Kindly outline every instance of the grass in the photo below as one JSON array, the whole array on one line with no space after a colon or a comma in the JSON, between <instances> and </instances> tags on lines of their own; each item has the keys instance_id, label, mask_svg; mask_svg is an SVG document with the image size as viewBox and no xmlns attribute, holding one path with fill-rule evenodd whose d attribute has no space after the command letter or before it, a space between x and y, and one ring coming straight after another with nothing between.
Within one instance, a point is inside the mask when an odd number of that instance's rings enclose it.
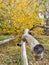
<instances>
[{"instance_id":1,"label":"grass","mask_svg":"<svg viewBox=\"0 0 49 65\"><path fill-rule=\"evenodd\" d=\"M0 45L0 65L22 65L22 63L20 53L20 49L17 45L18 41L17 43L14 41L10 41L12 42L8 42L7 44ZM44 46L45 50L44 55L44 59L42 61L36 62L33 55L30 50L30 48L27 44L27 54L29 65L49 65L49 38L38 38L38 41ZM0 36L0 40L2 40L10 37L11 36L8 37L8 36L4 38L4 36Z\"/></svg>"}]
</instances>

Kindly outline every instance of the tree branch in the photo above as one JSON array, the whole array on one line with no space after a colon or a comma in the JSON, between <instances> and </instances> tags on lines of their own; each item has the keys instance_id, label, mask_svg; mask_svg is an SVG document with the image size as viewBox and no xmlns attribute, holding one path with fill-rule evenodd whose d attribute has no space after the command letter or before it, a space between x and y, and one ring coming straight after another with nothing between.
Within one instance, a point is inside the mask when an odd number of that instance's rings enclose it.
<instances>
[{"instance_id":1,"label":"tree branch","mask_svg":"<svg viewBox=\"0 0 49 65\"><path fill-rule=\"evenodd\" d=\"M45 28L49 29L49 26L44 25L42 26L43 25L38 25L38 27Z\"/></svg>"},{"instance_id":2,"label":"tree branch","mask_svg":"<svg viewBox=\"0 0 49 65\"><path fill-rule=\"evenodd\" d=\"M45 28L49 29L49 26L43 25L35 25L29 30L33 30L35 28L40 27L41 28Z\"/></svg>"}]
</instances>

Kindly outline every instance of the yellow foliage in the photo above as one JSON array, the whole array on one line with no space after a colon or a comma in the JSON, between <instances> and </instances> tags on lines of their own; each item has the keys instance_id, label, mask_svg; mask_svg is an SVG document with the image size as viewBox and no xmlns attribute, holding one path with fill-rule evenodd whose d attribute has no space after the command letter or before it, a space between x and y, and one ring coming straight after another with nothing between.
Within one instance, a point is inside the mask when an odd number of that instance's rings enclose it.
<instances>
[{"instance_id":1,"label":"yellow foliage","mask_svg":"<svg viewBox=\"0 0 49 65\"><path fill-rule=\"evenodd\" d=\"M36 12L36 5L37 5L37 3L38 3L39 9L37 10L42 9L42 6L39 6L39 0L38 0L38 2L34 2L34 0L5 0L3 3L1 3L1 5L3 8L7 9L8 11L6 12L6 10L5 11L4 10L0 9L0 12L3 12L4 11L5 12L5 14L3 14L5 17L10 19L10 25L9 26L7 22L9 21L7 19L5 20L5 26L7 24L8 30L10 28L11 31L15 31L16 30L17 31L19 29L19 33L23 28L31 28L32 26L41 23L41 20L39 19L39 17L38 17L38 13ZM1 2L1 1L0 1ZM11 28L10 27L11 27ZM20 28L20 29L19 28Z\"/></svg>"}]
</instances>

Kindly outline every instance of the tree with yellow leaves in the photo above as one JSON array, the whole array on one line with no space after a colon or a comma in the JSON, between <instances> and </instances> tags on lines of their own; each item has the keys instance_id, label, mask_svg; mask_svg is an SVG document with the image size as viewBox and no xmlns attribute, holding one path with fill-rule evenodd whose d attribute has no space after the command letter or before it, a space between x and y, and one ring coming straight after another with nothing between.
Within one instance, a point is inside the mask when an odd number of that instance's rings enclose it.
<instances>
[{"instance_id":1,"label":"tree with yellow leaves","mask_svg":"<svg viewBox=\"0 0 49 65\"><path fill-rule=\"evenodd\" d=\"M30 28L34 25L41 23L42 20L38 17L39 11L39 9L42 9L42 6L37 7L39 4L39 0L36 2L33 1L35 0L28 0L30 1L26 0L1 0L0 3L2 4L0 4L2 8L3 9L0 8L1 11L2 9L1 13L2 12L4 17L6 18L4 22L4 25L6 29L2 31L6 31L5 30L9 32L14 32L18 30L21 30L19 32L24 28ZM38 4L37 5L37 3L38 3Z\"/></svg>"}]
</instances>

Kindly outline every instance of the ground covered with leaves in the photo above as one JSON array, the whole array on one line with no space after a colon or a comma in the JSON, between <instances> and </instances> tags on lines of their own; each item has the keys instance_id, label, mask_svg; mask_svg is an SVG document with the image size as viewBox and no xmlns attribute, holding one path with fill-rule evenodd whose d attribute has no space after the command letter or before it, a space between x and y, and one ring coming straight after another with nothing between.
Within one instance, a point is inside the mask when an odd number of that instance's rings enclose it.
<instances>
[{"instance_id":1,"label":"ground covered with leaves","mask_svg":"<svg viewBox=\"0 0 49 65\"><path fill-rule=\"evenodd\" d=\"M20 52L20 47L18 47L16 41L12 41L7 43L6 43L2 45L0 45L0 65L22 65L21 57ZM39 42L43 45L45 49L44 56L43 60L38 62L36 61L35 60L32 53L31 54L30 48L27 44L27 53L29 65L49 65L49 36L40 36L42 37L38 36L40 37L36 37ZM2 37L3 37L3 36L2 35ZM6 36L6 38L7 38L7 37Z\"/></svg>"}]
</instances>

